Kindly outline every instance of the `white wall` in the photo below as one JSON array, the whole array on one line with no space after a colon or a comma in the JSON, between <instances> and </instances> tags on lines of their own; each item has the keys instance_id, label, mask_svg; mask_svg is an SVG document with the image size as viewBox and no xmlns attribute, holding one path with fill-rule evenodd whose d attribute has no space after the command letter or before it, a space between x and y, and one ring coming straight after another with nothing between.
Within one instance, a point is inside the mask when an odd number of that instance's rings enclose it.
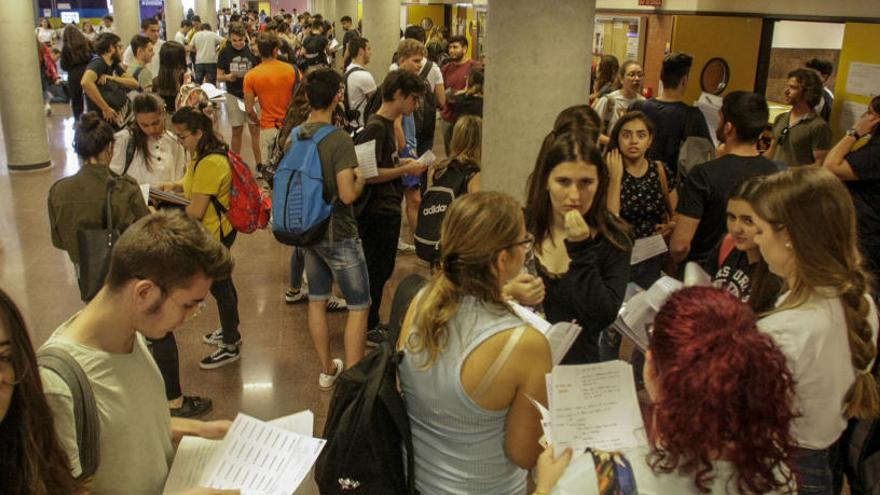
<instances>
[{"instance_id":1,"label":"white wall","mask_svg":"<svg viewBox=\"0 0 880 495\"><path fill-rule=\"evenodd\" d=\"M838 23L801 22L791 21L780 21L775 24L772 48L820 49L840 50L842 46L845 24Z\"/></svg>"}]
</instances>

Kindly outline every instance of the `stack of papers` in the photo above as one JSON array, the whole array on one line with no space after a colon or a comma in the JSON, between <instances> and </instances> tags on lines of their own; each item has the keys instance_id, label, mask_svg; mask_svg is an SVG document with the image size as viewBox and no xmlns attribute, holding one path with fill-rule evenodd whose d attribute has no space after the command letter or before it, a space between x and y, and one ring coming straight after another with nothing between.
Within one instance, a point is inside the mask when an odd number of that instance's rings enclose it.
<instances>
[{"instance_id":1,"label":"stack of papers","mask_svg":"<svg viewBox=\"0 0 880 495\"><path fill-rule=\"evenodd\" d=\"M191 201L180 195L168 191L164 191L151 187L149 190L149 198L155 201L185 206L189 205Z\"/></svg>"},{"instance_id":2,"label":"stack of papers","mask_svg":"<svg viewBox=\"0 0 880 495\"><path fill-rule=\"evenodd\" d=\"M207 82L200 85L207 95L209 99L213 100L220 99L225 99L226 91L218 88L213 84Z\"/></svg>"},{"instance_id":3,"label":"stack of papers","mask_svg":"<svg viewBox=\"0 0 880 495\"><path fill-rule=\"evenodd\" d=\"M170 495L181 493L193 487L198 486L222 489L240 489L243 495L289 495L295 491L308 474L325 444L325 440L312 438L313 418L311 411L302 412L267 423L243 414L237 416L225 438L221 441L186 436L180 443L163 494Z\"/></svg>"},{"instance_id":4,"label":"stack of papers","mask_svg":"<svg viewBox=\"0 0 880 495\"><path fill-rule=\"evenodd\" d=\"M512 301L508 304L510 304L515 314L521 318L523 322L530 325L545 335L550 345L552 357L553 365L559 364L574 342L583 329L575 323L560 322L552 325L540 316L532 311Z\"/></svg>"},{"instance_id":5,"label":"stack of papers","mask_svg":"<svg viewBox=\"0 0 880 495\"><path fill-rule=\"evenodd\" d=\"M376 158L376 141L373 140L368 142L356 145L355 150L359 166L365 179L368 179L378 177L379 173Z\"/></svg>"},{"instance_id":6,"label":"stack of papers","mask_svg":"<svg viewBox=\"0 0 880 495\"><path fill-rule=\"evenodd\" d=\"M672 293L683 287L681 282L668 276L664 276L656 282L646 291L637 293L623 303L618 317L612 325L612 327L630 339L643 352L647 350L649 338L649 329L653 324L653 320L660 308Z\"/></svg>"}]
</instances>

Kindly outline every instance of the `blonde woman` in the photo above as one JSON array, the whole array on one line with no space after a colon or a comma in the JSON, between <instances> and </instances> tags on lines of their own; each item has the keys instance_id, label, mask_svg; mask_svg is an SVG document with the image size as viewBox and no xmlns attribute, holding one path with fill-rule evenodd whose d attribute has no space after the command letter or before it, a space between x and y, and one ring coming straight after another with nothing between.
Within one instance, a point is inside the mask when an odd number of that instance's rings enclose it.
<instances>
[{"instance_id":1,"label":"blonde woman","mask_svg":"<svg viewBox=\"0 0 880 495\"><path fill-rule=\"evenodd\" d=\"M526 230L521 207L511 196L496 192L476 192L457 199L448 210L443 223L441 242L441 267L427 287L417 295L405 319L397 348L406 351L400 367L400 384L406 400L413 438L416 488L422 493L484 494L489 493L526 494L526 470L534 466L539 455L540 417L528 397L546 403L544 375L551 370L550 348L545 338L514 315L502 297L502 286L522 271L523 262L533 240Z\"/></svg>"},{"instance_id":2,"label":"blonde woman","mask_svg":"<svg viewBox=\"0 0 880 495\"><path fill-rule=\"evenodd\" d=\"M870 372L877 353L877 311L870 294L869 281L857 246L855 213L851 199L842 183L829 172L815 167L791 169L762 179L746 198L756 213L754 221L758 231L754 239L771 271L785 281L788 290L777 300L776 307L758 323L760 330L772 337L785 355L796 384L796 408L802 415L793 421L792 433L799 446L793 458L794 471L798 474L799 494L832 493L832 474L828 459L829 451L846 428L848 418L873 418L880 413L877 382Z\"/></svg>"}]
</instances>

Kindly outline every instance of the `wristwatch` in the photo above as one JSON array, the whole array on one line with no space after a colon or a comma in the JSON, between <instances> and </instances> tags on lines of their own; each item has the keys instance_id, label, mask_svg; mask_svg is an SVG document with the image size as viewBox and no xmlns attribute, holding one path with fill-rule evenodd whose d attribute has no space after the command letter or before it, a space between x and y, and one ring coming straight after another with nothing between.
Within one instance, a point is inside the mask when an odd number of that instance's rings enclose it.
<instances>
[{"instance_id":1,"label":"wristwatch","mask_svg":"<svg viewBox=\"0 0 880 495\"><path fill-rule=\"evenodd\" d=\"M845 135L849 137L852 137L856 139L860 139L861 137L857 131L853 128L851 128L846 131Z\"/></svg>"}]
</instances>

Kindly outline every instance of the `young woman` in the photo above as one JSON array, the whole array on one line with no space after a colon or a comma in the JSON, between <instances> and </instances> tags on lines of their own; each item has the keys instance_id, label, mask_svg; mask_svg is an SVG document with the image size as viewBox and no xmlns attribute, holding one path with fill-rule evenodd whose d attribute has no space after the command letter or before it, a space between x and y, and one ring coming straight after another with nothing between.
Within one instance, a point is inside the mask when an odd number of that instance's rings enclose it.
<instances>
[{"instance_id":1,"label":"young woman","mask_svg":"<svg viewBox=\"0 0 880 495\"><path fill-rule=\"evenodd\" d=\"M727 204L727 227L728 233L710 254L704 267L712 279L714 286L725 289L744 302L748 303L757 314L771 310L781 292L782 280L770 272L754 239L758 229L755 223L756 213L746 199L757 186L759 179L751 179L744 182L733 191Z\"/></svg>"},{"instance_id":2,"label":"young woman","mask_svg":"<svg viewBox=\"0 0 880 495\"><path fill-rule=\"evenodd\" d=\"M596 73L596 77L590 100L592 102L616 90L620 89L621 85L619 70L619 60L613 55L604 55L600 60Z\"/></svg>"},{"instance_id":3,"label":"young woman","mask_svg":"<svg viewBox=\"0 0 880 495\"><path fill-rule=\"evenodd\" d=\"M645 156L652 143L654 132L653 125L642 112L629 112L619 119L612 130L608 147L610 151L607 157L609 176L608 208L611 212L616 213L631 225L634 239L646 238L659 234L665 236L671 233L674 223L672 219L677 202L677 192L670 188L666 166L661 162L648 160ZM646 290L661 276L662 256L658 255L632 266L630 280Z\"/></svg>"},{"instance_id":4,"label":"young woman","mask_svg":"<svg viewBox=\"0 0 880 495\"><path fill-rule=\"evenodd\" d=\"M559 136L575 130L587 134L592 142L597 142L600 134L601 121L597 113L589 105L574 105L563 110L558 114L552 130L546 135L544 139L536 161L536 169L544 160L546 155L550 148Z\"/></svg>"},{"instance_id":5,"label":"young woman","mask_svg":"<svg viewBox=\"0 0 880 495\"><path fill-rule=\"evenodd\" d=\"M785 281L788 290L778 300L775 308L759 322L760 330L772 337L785 355L796 384L796 409L802 414L793 422L792 433L799 447L793 461L801 494L832 493L832 474L829 464L829 451L845 429L849 418L875 418L880 411L877 382L870 372L877 353L877 311L870 293L869 277L863 269L856 237L856 223L853 205L843 184L827 170L811 167L799 167L763 178L746 198L754 210L757 233L754 239L771 271Z\"/></svg>"},{"instance_id":6,"label":"young woman","mask_svg":"<svg viewBox=\"0 0 880 495\"><path fill-rule=\"evenodd\" d=\"M159 95L165 103L165 107L168 111L169 115L174 112L179 89L185 83L187 72L186 49L183 45L175 41L169 41L163 44L159 51L160 63L160 67L158 75L154 78L153 87L153 91Z\"/></svg>"},{"instance_id":7,"label":"young woman","mask_svg":"<svg viewBox=\"0 0 880 495\"><path fill-rule=\"evenodd\" d=\"M793 493L792 474L787 464L795 447L792 437L794 382L783 355L770 338L758 331L754 314L742 303L726 291L708 287L689 287L674 293L656 315L644 370L646 388L653 403L649 445L611 453L591 451L570 462L571 450L554 460L552 446L539 459L536 494L571 495L618 493L638 493L642 495Z\"/></svg>"},{"instance_id":8,"label":"young woman","mask_svg":"<svg viewBox=\"0 0 880 495\"><path fill-rule=\"evenodd\" d=\"M461 117L465 115L472 115L482 118L484 97L483 93L484 73L482 68L474 67L469 73L466 88L458 96L453 108L453 122L455 122Z\"/></svg>"},{"instance_id":9,"label":"young woman","mask_svg":"<svg viewBox=\"0 0 880 495\"><path fill-rule=\"evenodd\" d=\"M23 317L13 302L6 293L0 290L0 492L11 495L28 495L74 494L85 493L84 482L72 478L70 462L57 437L51 412L44 395L36 358Z\"/></svg>"},{"instance_id":10,"label":"young woman","mask_svg":"<svg viewBox=\"0 0 880 495\"><path fill-rule=\"evenodd\" d=\"M441 268L410 305L397 346L406 353L400 365L400 384L405 398L413 436L416 488L422 493L484 494L488 493L525 494L527 470L533 467L539 454L540 418L527 396L546 404L545 374L551 370L550 348L545 338L514 315L502 296L502 286L520 272L532 238L526 231L521 208L513 198L500 192L480 192L466 195L455 201L446 213L441 236Z\"/></svg>"},{"instance_id":11,"label":"young woman","mask_svg":"<svg viewBox=\"0 0 880 495\"><path fill-rule=\"evenodd\" d=\"M83 90L80 82L88 64L94 55L90 40L72 24L64 28L62 37L63 41L60 63L61 68L68 73L68 85L72 111L74 121L80 117L84 110Z\"/></svg>"},{"instance_id":12,"label":"young woman","mask_svg":"<svg viewBox=\"0 0 880 495\"><path fill-rule=\"evenodd\" d=\"M173 131L182 145L192 158L181 181L174 184L167 184L163 187L182 191L191 204L186 207L186 213L191 217L202 222L207 229L229 249L233 244L237 233L223 214L230 206L231 180L231 167L227 154L227 146L214 129L212 119L196 109L184 107L176 111L172 119ZM227 279L212 282L211 292L217 303L222 327L202 337L205 343L218 346L215 352L201 360L201 369L214 369L240 359L241 336L238 329L239 322L238 301L236 289L231 276Z\"/></svg>"},{"instance_id":13,"label":"young woman","mask_svg":"<svg viewBox=\"0 0 880 495\"><path fill-rule=\"evenodd\" d=\"M34 30L40 43L47 45L51 45L53 41L58 38L58 34L56 30L51 27L50 21L46 18L40 18L38 25L38 27Z\"/></svg>"},{"instance_id":14,"label":"young woman","mask_svg":"<svg viewBox=\"0 0 880 495\"><path fill-rule=\"evenodd\" d=\"M600 117L603 124L602 130L603 134L600 139L600 143L604 145L609 141L607 135L614 126L618 119L623 116L634 102L646 99L641 95L642 87L643 73L641 65L633 60L627 60L621 66L620 70L621 88L597 99L592 105Z\"/></svg>"},{"instance_id":15,"label":"young woman","mask_svg":"<svg viewBox=\"0 0 880 495\"><path fill-rule=\"evenodd\" d=\"M553 323L576 320L584 329L563 361L566 365L598 362L598 339L600 332L614 321L620 308L628 281L631 243L627 225L607 209L609 174L604 161L590 134L576 130L561 135L549 146L546 155L529 177L527 191L530 233L535 237L536 270L543 281L543 305L547 319ZM510 284L505 293L525 304L531 305L538 288Z\"/></svg>"},{"instance_id":16,"label":"young woman","mask_svg":"<svg viewBox=\"0 0 880 495\"><path fill-rule=\"evenodd\" d=\"M82 23L82 33L90 42L94 42L97 36L97 32L96 32L93 24L87 20Z\"/></svg>"},{"instance_id":17,"label":"young woman","mask_svg":"<svg viewBox=\"0 0 880 495\"><path fill-rule=\"evenodd\" d=\"M44 101L44 111L46 116L52 116L52 109L50 103L49 85L60 84L61 80L56 63L57 59L49 45L37 41L36 45L40 71L43 101Z\"/></svg>"}]
</instances>

